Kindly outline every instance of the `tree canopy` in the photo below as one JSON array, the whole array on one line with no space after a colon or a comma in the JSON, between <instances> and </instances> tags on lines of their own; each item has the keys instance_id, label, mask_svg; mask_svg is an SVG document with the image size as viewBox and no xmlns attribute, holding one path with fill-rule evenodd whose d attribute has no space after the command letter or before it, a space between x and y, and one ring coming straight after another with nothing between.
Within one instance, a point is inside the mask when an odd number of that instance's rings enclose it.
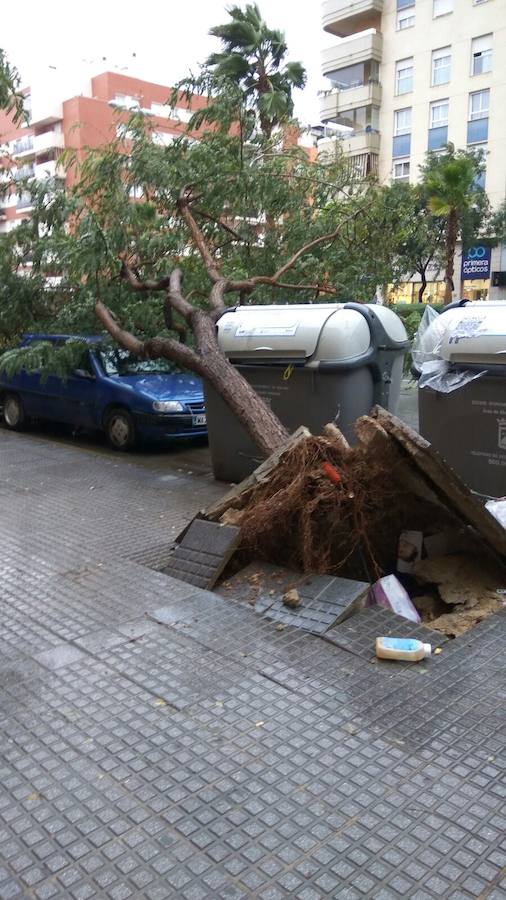
<instances>
[{"instance_id":1,"label":"tree canopy","mask_svg":"<svg viewBox=\"0 0 506 900\"><path fill-rule=\"evenodd\" d=\"M25 116L23 95L20 89L20 77L16 68L10 63L4 50L0 47L0 108L8 112L13 114L13 120L14 124L21 122Z\"/></svg>"}]
</instances>

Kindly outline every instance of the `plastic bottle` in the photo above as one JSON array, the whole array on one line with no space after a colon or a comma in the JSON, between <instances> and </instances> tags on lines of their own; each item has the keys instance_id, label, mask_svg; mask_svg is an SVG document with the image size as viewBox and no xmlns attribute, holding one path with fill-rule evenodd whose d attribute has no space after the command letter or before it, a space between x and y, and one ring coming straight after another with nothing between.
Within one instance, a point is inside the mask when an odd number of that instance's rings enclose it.
<instances>
[{"instance_id":1,"label":"plastic bottle","mask_svg":"<svg viewBox=\"0 0 506 900\"><path fill-rule=\"evenodd\" d=\"M419 661L431 655L432 650L431 645L415 639L411 639L390 637L378 637L376 640L376 657L384 659L392 659L408 661Z\"/></svg>"}]
</instances>

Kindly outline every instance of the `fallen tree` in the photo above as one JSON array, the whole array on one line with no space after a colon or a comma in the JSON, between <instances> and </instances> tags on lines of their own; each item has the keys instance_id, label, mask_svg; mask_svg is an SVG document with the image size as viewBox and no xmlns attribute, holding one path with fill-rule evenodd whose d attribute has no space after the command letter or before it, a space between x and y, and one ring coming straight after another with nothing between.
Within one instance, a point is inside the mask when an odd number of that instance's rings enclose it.
<instances>
[{"instance_id":1,"label":"fallen tree","mask_svg":"<svg viewBox=\"0 0 506 900\"><path fill-rule=\"evenodd\" d=\"M495 566L506 567L506 531L471 493L426 441L385 410L376 407L371 416L360 417L356 422L357 445L350 448L340 432L332 425L326 427L322 436L312 436L303 428L247 479L202 514L207 519L240 526L242 560L260 559L307 573L328 573L374 581L382 575L395 569L399 536L405 529L419 530L426 534L460 533L461 546Z\"/></svg>"}]
</instances>

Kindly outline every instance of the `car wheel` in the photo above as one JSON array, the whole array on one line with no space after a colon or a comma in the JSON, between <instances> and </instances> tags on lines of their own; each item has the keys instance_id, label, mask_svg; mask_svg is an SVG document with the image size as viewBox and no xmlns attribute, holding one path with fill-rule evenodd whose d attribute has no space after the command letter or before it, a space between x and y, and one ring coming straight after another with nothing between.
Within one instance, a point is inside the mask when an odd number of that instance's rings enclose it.
<instances>
[{"instance_id":1,"label":"car wheel","mask_svg":"<svg viewBox=\"0 0 506 900\"><path fill-rule=\"evenodd\" d=\"M5 423L8 428L12 430L21 430L26 421L26 417L21 400L16 394L10 394L5 397L3 408L3 414Z\"/></svg>"},{"instance_id":2,"label":"car wheel","mask_svg":"<svg viewBox=\"0 0 506 900\"><path fill-rule=\"evenodd\" d=\"M126 409L118 408L110 411L107 416L105 424L105 430L108 441L112 448L119 451L126 451L134 447L137 438L135 424L132 416Z\"/></svg>"}]
</instances>

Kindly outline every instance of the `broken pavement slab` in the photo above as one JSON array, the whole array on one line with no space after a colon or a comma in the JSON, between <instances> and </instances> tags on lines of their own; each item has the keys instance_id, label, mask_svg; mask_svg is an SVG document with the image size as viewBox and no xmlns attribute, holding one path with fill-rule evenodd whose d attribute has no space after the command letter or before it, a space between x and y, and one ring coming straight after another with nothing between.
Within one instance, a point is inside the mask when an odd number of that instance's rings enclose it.
<instances>
[{"instance_id":1,"label":"broken pavement slab","mask_svg":"<svg viewBox=\"0 0 506 900\"><path fill-rule=\"evenodd\" d=\"M179 544L176 544L170 556L168 565L163 569L163 573L200 588L211 589L215 584L238 546L241 531L237 527L222 525L200 519L195 519L184 533Z\"/></svg>"},{"instance_id":2,"label":"broken pavement slab","mask_svg":"<svg viewBox=\"0 0 506 900\"><path fill-rule=\"evenodd\" d=\"M258 613L275 622L296 627L315 634L322 634L335 623L340 622L365 605L370 587L369 583L327 575L306 575L280 567L258 562L250 565L219 588L222 596L241 601L245 599ZM292 591L298 591L298 604L291 609L285 602L286 595Z\"/></svg>"},{"instance_id":3,"label":"broken pavement slab","mask_svg":"<svg viewBox=\"0 0 506 900\"><path fill-rule=\"evenodd\" d=\"M359 611L352 617L338 624L323 635L323 639L355 655L367 660L375 659L375 641L378 636L392 636L404 638L413 638L426 643L430 643L433 649L444 644L448 639L444 634L417 623L412 622L386 609L376 606L372 606Z\"/></svg>"}]
</instances>

